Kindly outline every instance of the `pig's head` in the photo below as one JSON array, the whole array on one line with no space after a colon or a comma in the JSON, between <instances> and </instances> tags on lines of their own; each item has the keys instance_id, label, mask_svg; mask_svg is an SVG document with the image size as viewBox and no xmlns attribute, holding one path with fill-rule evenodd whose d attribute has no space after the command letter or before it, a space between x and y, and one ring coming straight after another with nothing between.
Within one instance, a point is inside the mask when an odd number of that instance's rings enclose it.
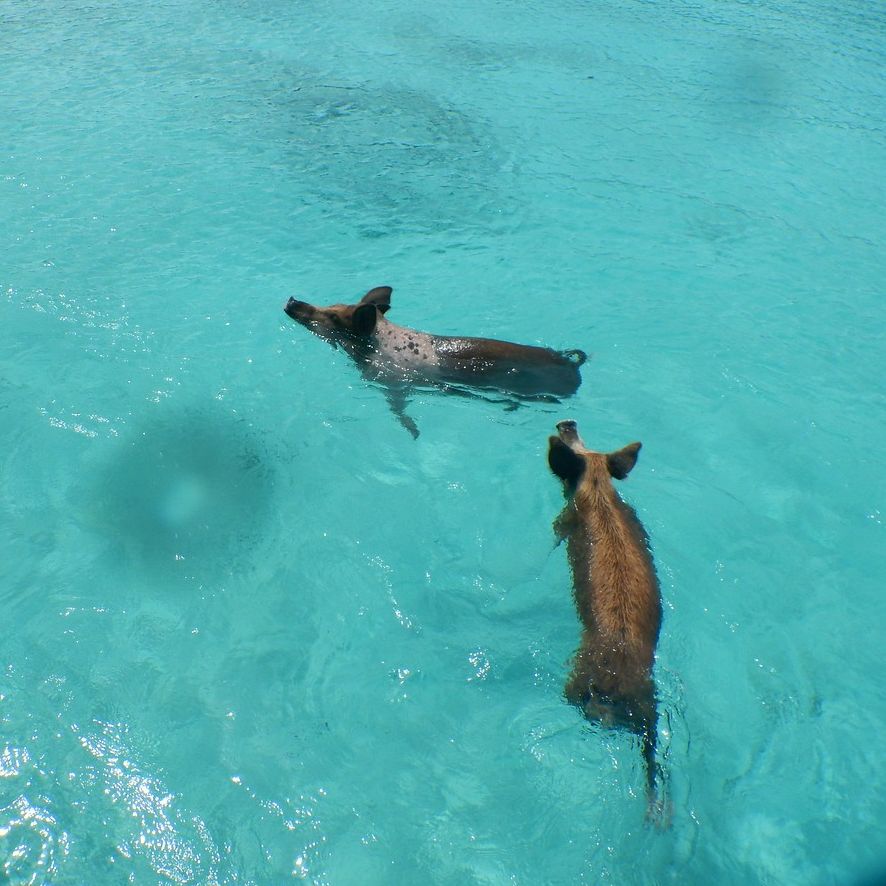
<instances>
[{"instance_id":1,"label":"pig's head","mask_svg":"<svg viewBox=\"0 0 886 886\"><path fill-rule=\"evenodd\" d=\"M558 435L549 437L548 463L551 469L563 482L567 495L611 486L612 478L623 480L636 464L641 442L632 443L615 452L607 453L596 452L587 448L579 435L576 422L571 420L564 420L557 424Z\"/></svg>"},{"instance_id":2,"label":"pig's head","mask_svg":"<svg viewBox=\"0 0 886 886\"><path fill-rule=\"evenodd\" d=\"M289 299L284 309L285 313L298 323L335 346L353 344L369 336L374 332L379 315L385 313L390 307L390 297L393 290L389 287L378 287L371 290L356 304L334 304L326 307L313 305L293 298Z\"/></svg>"}]
</instances>

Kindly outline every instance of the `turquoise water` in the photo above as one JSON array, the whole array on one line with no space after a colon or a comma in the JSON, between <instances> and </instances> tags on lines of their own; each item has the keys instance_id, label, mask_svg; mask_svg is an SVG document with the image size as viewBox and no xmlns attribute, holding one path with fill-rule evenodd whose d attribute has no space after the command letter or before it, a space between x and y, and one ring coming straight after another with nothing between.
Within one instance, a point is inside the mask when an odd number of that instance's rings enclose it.
<instances>
[{"instance_id":1,"label":"turquoise water","mask_svg":"<svg viewBox=\"0 0 886 886\"><path fill-rule=\"evenodd\" d=\"M70 884L542 884L851 884L886 862L884 455L885 14L876 2L466 2L436 6L236 0L52 5L7 0L0 8L0 348L0 613L0 882ZM621 489L649 529L666 604L656 669L674 814L669 831L645 827L640 752L631 736L591 728L559 696L578 633L564 554L550 532L562 496L545 463L546 437L560 417L576 418L589 445L612 449L642 439L641 461ZM576 398L520 408L420 393L410 407L423 435L414 442L348 360L283 316L287 296L329 304L385 283L395 288L391 320L442 333L487 335L592 352Z\"/></svg>"}]
</instances>

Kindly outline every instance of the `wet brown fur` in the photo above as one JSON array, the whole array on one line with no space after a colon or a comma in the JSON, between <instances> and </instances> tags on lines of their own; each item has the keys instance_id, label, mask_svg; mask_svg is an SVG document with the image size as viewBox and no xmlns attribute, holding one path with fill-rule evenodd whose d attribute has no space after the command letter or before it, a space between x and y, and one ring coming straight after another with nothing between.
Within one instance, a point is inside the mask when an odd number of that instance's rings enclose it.
<instances>
[{"instance_id":1,"label":"wet brown fur","mask_svg":"<svg viewBox=\"0 0 886 886\"><path fill-rule=\"evenodd\" d=\"M563 480L568 502L554 525L559 538L566 538L576 606L584 630L563 692L568 701L582 708L584 715L605 725L627 728L642 738L646 770L647 792L651 812L657 801L656 779L660 772L656 760L657 712L652 670L661 621L660 591L646 533L634 510L619 497L611 478L623 479L636 462L641 443L634 443L614 453L604 454L586 449L572 421L558 424L560 435L549 439L549 460L552 470Z\"/></svg>"}]
</instances>

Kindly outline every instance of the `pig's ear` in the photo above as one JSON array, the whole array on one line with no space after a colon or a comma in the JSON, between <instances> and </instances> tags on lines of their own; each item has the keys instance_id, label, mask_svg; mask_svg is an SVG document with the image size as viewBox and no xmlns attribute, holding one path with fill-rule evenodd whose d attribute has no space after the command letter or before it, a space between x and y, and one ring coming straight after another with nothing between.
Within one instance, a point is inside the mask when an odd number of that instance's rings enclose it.
<instances>
[{"instance_id":1,"label":"pig's ear","mask_svg":"<svg viewBox=\"0 0 886 886\"><path fill-rule=\"evenodd\" d=\"M360 303L354 310L352 320L352 325L354 332L358 335L369 335L374 331L378 317L378 310L376 305L370 303L364 304Z\"/></svg>"},{"instance_id":2,"label":"pig's ear","mask_svg":"<svg viewBox=\"0 0 886 886\"><path fill-rule=\"evenodd\" d=\"M639 451L642 445L640 442L634 442L613 453L607 454L607 464L610 474L613 478L621 480L625 479L636 463Z\"/></svg>"},{"instance_id":3,"label":"pig's ear","mask_svg":"<svg viewBox=\"0 0 886 886\"><path fill-rule=\"evenodd\" d=\"M392 292L392 288L387 286L377 287L371 290L364 295L359 304L374 304L382 314L390 309L391 303L390 299Z\"/></svg>"},{"instance_id":4,"label":"pig's ear","mask_svg":"<svg viewBox=\"0 0 886 886\"><path fill-rule=\"evenodd\" d=\"M586 466L584 458L577 454L557 436L550 436L549 443L548 462L552 472L565 482L573 487L577 485Z\"/></svg>"}]
</instances>

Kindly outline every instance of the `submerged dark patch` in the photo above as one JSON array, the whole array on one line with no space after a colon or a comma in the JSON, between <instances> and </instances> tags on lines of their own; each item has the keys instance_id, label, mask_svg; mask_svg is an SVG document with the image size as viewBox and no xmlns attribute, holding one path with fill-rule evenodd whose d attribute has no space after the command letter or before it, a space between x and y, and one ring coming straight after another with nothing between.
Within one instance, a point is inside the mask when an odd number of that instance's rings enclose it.
<instances>
[{"instance_id":1,"label":"submerged dark patch","mask_svg":"<svg viewBox=\"0 0 886 886\"><path fill-rule=\"evenodd\" d=\"M130 439L123 439L110 459L91 480L92 488L86 499L95 503L87 516L89 524L122 548L123 555L153 569L180 569L193 574L232 569L232 562L250 550L249 538L258 543L271 500L274 479L260 443L244 430L244 424L225 412L200 408L192 410L166 410L151 423L135 428Z\"/></svg>"}]
</instances>

